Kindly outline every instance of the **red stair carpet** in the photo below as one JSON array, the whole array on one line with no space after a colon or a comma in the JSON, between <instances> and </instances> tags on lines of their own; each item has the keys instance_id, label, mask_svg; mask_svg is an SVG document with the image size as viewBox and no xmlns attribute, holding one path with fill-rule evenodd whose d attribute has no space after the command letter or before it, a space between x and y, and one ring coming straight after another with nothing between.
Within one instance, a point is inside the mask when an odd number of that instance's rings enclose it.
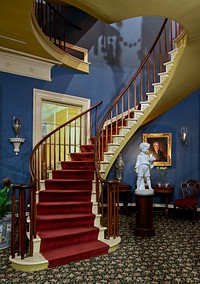
<instances>
[{"instance_id":1,"label":"red stair carpet","mask_svg":"<svg viewBox=\"0 0 200 284\"><path fill-rule=\"evenodd\" d=\"M81 145L81 153L75 153L71 154L71 161L61 162L62 170L54 170L51 179L45 181L45 190L39 192L39 201L37 205L37 220L36 227L37 233L41 239L40 253L47 259L49 263L48 267L52 267L92 257L94 257L108 253L109 246L98 240L99 229L94 226L94 222L95 216L92 212L92 204L91 200L92 186L92 182L94 178L94 153L92 145Z\"/></svg>"}]
</instances>

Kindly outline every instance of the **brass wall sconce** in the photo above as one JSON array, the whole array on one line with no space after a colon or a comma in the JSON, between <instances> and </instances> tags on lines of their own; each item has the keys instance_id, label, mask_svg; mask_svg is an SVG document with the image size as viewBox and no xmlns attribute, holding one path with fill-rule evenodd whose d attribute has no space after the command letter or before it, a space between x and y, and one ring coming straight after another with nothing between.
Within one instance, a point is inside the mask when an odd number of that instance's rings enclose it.
<instances>
[{"instance_id":1,"label":"brass wall sconce","mask_svg":"<svg viewBox=\"0 0 200 284\"><path fill-rule=\"evenodd\" d=\"M19 116L18 118L14 116L13 117L13 121L12 119L13 124L14 132L15 130L16 137L12 138L9 138L9 141L13 144L14 150L15 155L18 155L20 150L20 146L23 142L24 144L25 139L24 138L20 138L19 135L21 128L21 119Z\"/></svg>"},{"instance_id":2,"label":"brass wall sconce","mask_svg":"<svg viewBox=\"0 0 200 284\"><path fill-rule=\"evenodd\" d=\"M188 130L186 126L182 126L181 129L181 139L184 145L185 144L186 145L187 140Z\"/></svg>"}]
</instances>

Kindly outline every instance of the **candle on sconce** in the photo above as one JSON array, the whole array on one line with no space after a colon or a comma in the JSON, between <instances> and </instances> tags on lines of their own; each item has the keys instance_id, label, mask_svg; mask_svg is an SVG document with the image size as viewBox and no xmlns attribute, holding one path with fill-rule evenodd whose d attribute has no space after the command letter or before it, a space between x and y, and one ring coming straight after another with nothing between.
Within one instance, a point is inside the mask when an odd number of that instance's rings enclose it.
<instances>
[{"instance_id":1,"label":"candle on sconce","mask_svg":"<svg viewBox=\"0 0 200 284\"><path fill-rule=\"evenodd\" d=\"M185 144L186 142L187 136L188 130L187 132L187 127L186 126L182 126L181 129L181 138L183 143Z\"/></svg>"}]
</instances>

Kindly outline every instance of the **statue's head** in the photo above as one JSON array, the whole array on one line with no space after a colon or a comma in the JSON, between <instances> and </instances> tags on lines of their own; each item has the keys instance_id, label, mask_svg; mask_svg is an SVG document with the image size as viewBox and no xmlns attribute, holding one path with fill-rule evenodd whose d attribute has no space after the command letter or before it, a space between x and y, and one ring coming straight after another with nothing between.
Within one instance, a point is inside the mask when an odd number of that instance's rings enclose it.
<instances>
[{"instance_id":1,"label":"statue's head","mask_svg":"<svg viewBox=\"0 0 200 284\"><path fill-rule=\"evenodd\" d=\"M141 143L139 149L140 147L140 150L144 152L148 152L149 148L150 148L150 144L146 142L142 142L144 143Z\"/></svg>"}]
</instances>

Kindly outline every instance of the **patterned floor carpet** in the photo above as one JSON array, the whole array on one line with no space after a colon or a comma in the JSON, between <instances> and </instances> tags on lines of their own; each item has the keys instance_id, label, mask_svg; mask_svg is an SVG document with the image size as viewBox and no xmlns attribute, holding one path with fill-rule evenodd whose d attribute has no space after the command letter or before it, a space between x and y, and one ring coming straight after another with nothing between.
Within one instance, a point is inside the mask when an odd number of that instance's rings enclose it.
<instances>
[{"instance_id":1,"label":"patterned floor carpet","mask_svg":"<svg viewBox=\"0 0 200 284\"><path fill-rule=\"evenodd\" d=\"M165 218L163 213L156 212L154 215L154 223L156 230L156 235L152 237L144 238L133 235L133 227L135 223L135 213L131 212L128 216L120 214L120 234L122 241L119 249L111 254L81 261L58 267L37 272L27 273L14 270L10 265L8 258L10 253L9 249L0 250L0 282L9 284L13 283L48 284L54 283L85 284L98 284L102 283L113 284L137 283L154 284L175 284L173 283L185 284L190 283L195 284L200 283L200 219L198 218L194 226L190 219L181 217L175 221L170 214L169 218Z\"/></svg>"}]
</instances>

